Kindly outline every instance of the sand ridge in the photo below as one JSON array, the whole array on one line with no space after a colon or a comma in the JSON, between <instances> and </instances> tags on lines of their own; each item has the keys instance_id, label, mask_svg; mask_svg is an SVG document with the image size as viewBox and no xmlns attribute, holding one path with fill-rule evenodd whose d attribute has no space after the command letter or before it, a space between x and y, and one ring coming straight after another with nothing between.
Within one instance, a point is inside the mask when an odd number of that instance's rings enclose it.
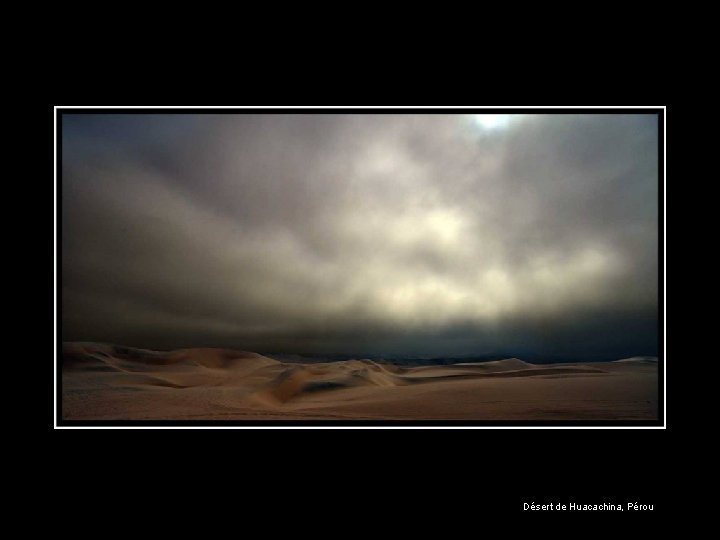
<instances>
[{"instance_id":1,"label":"sand ridge","mask_svg":"<svg viewBox=\"0 0 720 540\"><path fill-rule=\"evenodd\" d=\"M362 359L311 363L285 362L252 352L229 349L205 348L157 351L99 343L64 343L62 351L63 417L67 419L187 419L191 418L242 419L366 418L389 419L563 419L604 418L651 419L657 415L657 363L648 358L626 359L616 362L534 365L513 357L497 361L411 367Z\"/></svg>"}]
</instances>

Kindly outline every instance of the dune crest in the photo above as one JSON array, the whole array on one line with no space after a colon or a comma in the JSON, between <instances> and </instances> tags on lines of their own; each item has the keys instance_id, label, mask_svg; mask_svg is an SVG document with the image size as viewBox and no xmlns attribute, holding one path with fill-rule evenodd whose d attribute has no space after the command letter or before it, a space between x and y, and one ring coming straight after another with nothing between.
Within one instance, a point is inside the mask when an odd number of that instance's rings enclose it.
<instances>
[{"instance_id":1,"label":"dune crest","mask_svg":"<svg viewBox=\"0 0 720 540\"><path fill-rule=\"evenodd\" d=\"M329 362L287 363L253 352L216 348L195 348L170 351L158 351L96 343L65 343L62 349L63 414L66 419L101 418L135 419L150 418L432 418L481 418L564 417L597 415L587 403L618 403L603 415L637 418L655 414L650 383L658 375L647 358L635 358L603 363L534 365L517 358L493 361L408 367L362 359ZM617 388L638 385L636 400L621 399Z\"/></svg>"},{"instance_id":2,"label":"dune crest","mask_svg":"<svg viewBox=\"0 0 720 540\"><path fill-rule=\"evenodd\" d=\"M617 360L614 362L619 363L636 363L655 364L659 361L657 357L647 356L639 356Z\"/></svg>"}]
</instances>

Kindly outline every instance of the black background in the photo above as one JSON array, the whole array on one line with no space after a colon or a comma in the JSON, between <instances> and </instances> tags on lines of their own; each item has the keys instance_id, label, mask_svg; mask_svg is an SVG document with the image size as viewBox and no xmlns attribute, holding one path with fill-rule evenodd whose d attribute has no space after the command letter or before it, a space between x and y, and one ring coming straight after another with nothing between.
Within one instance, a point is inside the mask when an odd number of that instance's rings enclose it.
<instances>
[{"instance_id":1,"label":"black background","mask_svg":"<svg viewBox=\"0 0 720 540\"><path fill-rule=\"evenodd\" d=\"M687 380L674 349L681 321L682 256L675 237L683 204L679 178L687 151L686 127L694 107L671 91L669 69L642 59L601 54L570 62L561 55L527 53L496 65L482 56L455 65L437 54L413 63L418 51L407 50L404 55L328 55L332 44L301 55L288 53L254 62L253 49L240 49L234 59L215 65L187 46L142 60L121 51L88 63L80 46L64 57L47 63L27 109L32 119L30 153L31 221L41 224L33 251L42 270L34 282L33 357L29 359L36 368L38 420L45 435L41 448L47 455L32 471L40 476L47 502L59 520L73 530L92 531L87 520L100 518L110 530L147 519L134 530L160 534L178 526L185 533L248 535L253 525L270 535L296 533L342 537L346 534L408 534L413 528L426 535L481 537L490 533L488 522L511 536L519 524L580 523L577 533L588 533L590 524L634 521L644 525L663 524L675 519L691 505L690 483L703 473L687 406ZM317 105L526 105L667 105L668 155L668 350L668 429L508 429L210 430L129 429L99 430L53 429L54 343L50 322L54 314L51 275L53 208L52 105ZM655 511L635 514L522 512L522 502L636 502L654 504ZM179 65L168 60L182 54L189 55Z\"/></svg>"}]
</instances>

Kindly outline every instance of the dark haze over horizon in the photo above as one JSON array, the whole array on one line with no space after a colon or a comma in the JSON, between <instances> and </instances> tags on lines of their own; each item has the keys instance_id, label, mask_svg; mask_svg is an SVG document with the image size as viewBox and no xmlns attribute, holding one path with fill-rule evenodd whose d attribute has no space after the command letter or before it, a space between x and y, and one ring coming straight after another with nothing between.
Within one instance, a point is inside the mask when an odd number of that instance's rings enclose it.
<instances>
[{"instance_id":1,"label":"dark haze over horizon","mask_svg":"<svg viewBox=\"0 0 720 540\"><path fill-rule=\"evenodd\" d=\"M344 353L397 356L470 356L504 352L532 357L593 359L658 354L658 126L657 115L615 114L457 115L447 114L64 114L62 118L62 314L63 341L102 341L149 348L212 346L315 355Z\"/></svg>"}]
</instances>

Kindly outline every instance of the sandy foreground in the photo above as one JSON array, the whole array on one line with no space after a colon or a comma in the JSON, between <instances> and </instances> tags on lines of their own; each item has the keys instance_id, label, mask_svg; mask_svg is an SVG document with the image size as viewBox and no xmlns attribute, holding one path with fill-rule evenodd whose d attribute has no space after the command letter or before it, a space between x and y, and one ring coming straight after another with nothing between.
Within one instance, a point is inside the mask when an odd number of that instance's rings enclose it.
<instances>
[{"instance_id":1,"label":"sandy foreground","mask_svg":"<svg viewBox=\"0 0 720 540\"><path fill-rule=\"evenodd\" d=\"M65 420L487 420L656 420L658 416L658 361L644 357L613 362L533 365L514 358L491 362L415 367L405 367L365 360L304 364L283 362L256 353L224 349L190 349L162 352L91 343L65 343L61 360L62 384L62 415Z\"/></svg>"}]
</instances>

